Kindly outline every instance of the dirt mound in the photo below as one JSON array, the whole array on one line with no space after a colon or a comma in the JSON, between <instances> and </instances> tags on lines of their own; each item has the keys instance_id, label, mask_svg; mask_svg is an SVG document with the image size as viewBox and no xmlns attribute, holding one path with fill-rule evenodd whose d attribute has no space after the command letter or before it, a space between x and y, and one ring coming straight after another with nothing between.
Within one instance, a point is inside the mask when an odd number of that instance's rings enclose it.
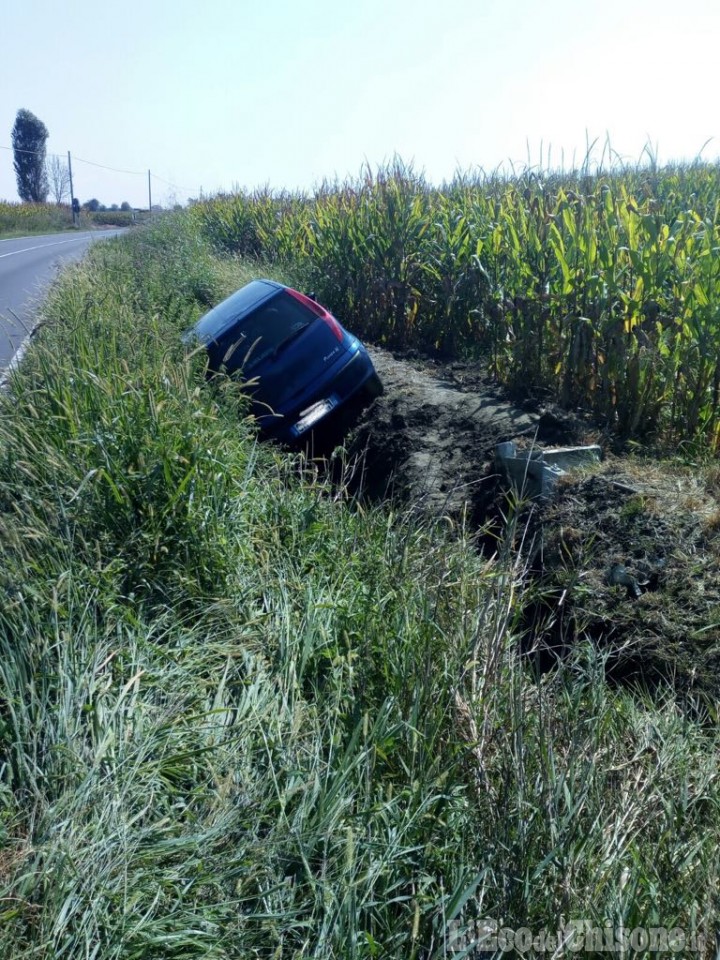
<instances>
[{"instance_id":1,"label":"dirt mound","mask_svg":"<svg viewBox=\"0 0 720 960\"><path fill-rule=\"evenodd\" d=\"M535 521L542 534L542 558L536 566L545 615L554 623L556 637L563 645L584 633L613 651L612 672L622 679L642 676L645 681L669 680L683 693L716 695L720 681L720 488L713 471L649 461L612 459L590 475L575 475L564 481L555 499L541 507Z\"/></svg>"}]
</instances>

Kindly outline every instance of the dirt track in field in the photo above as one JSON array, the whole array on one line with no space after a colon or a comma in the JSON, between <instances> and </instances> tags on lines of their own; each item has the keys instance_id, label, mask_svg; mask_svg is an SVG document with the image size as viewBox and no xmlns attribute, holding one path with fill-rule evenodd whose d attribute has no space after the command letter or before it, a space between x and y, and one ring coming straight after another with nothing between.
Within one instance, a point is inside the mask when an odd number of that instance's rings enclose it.
<instances>
[{"instance_id":1,"label":"dirt track in field","mask_svg":"<svg viewBox=\"0 0 720 960\"><path fill-rule=\"evenodd\" d=\"M397 358L383 349L373 348L370 353L386 391L363 415L352 436L352 447L355 452L366 451L364 485L366 493L375 499L389 495L417 505L432 514L457 516L467 509L472 517L481 513L493 480L492 465L495 444L504 440L521 438L529 442L552 443L563 442L573 435L572 425L555 412L525 409L511 402L479 368L466 364L440 365Z\"/></svg>"}]
</instances>

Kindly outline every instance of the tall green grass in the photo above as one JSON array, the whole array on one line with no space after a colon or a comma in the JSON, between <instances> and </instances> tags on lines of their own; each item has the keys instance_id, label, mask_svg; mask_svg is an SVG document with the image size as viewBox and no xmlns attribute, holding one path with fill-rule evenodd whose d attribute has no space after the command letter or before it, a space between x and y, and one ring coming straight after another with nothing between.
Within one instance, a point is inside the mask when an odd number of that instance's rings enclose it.
<instances>
[{"instance_id":1,"label":"tall green grass","mask_svg":"<svg viewBox=\"0 0 720 960\"><path fill-rule=\"evenodd\" d=\"M461 176L438 190L399 160L375 172L368 171L357 181L324 186L311 196L262 193L219 197L195 206L190 213L217 248L294 264L319 293L359 334L395 347L420 349L448 356L486 356L503 382L551 396L565 406L585 408L628 437L659 436L672 443L697 440L715 452L720 444L719 279L718 263L720 170L714 165L623 167L590 174L587 168L564 175L527 171L515 177Z\"/></svg>"},{"instance_id":2,"label":"tall green grass","mask_svg":"<svg viewBox=\"0 0 720 960\"><path fill-rule=\"evenodd\" d=\"M207 390L199 357L184 357L178 334L213 301L254 272L246 263L215 260L187 217L94 248L86 264L70 270L49 298L44 329L0 404L0 956L49 958L451 957L450 931L481 916L512 926L555 926L559 918L625 925L702 926L711 934L717 911L718 745L716 729L689 721L673 704L607 688L598 655L583 648L555 672L538 680L517 656L524 576L506 546L491 560L480 558L462 528L450 536L392 508L353 505L309 466L257 443L236 384Z\"/></svg>"}]
</instances>

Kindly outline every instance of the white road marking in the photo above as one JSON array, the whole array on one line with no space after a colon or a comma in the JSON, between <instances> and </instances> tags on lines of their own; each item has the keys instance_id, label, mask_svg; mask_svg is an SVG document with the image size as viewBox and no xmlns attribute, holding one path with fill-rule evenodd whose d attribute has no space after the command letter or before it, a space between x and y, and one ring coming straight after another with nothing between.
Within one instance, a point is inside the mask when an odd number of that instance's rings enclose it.
<instances>
[{"instance_id":1,"label":"white road marking","mask_svg":"<svg viewBox=\"0 0 720 960\"><path fill-rule=\"evenodd\" d=\"M31 330L25 337L5 368L0 370L0 390L5 391L8 389L10 379L13 372L18 367L26 352L29 346L34 330Z\"/></svg>"},{"instance_id":2,"label":"white road marking","mask_svg":"<svg viewBox=\"0 0 720 960\"><path fill-rule=\"evenodd\" d=\"M85 239L84 237L76 237L68 240L58 241L47 244L41 244L4 254L0 254L0 259L9 257L14 255L18 255L27 252L48 247L70 243Z\"/></svg>"}]
</instances>

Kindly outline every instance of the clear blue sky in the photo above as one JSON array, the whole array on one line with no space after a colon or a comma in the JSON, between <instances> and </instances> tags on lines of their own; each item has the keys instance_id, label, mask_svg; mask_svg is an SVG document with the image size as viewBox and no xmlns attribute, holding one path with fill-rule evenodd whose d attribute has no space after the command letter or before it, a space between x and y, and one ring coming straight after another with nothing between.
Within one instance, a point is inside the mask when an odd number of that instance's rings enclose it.
<instances>
[{"instance_id":1,"label":"clear blue sky","mask_svg":"<svg viewBox=\"0 0 720 960\"><path fill-rule=\"evenodd\" d=\"M547 162L555 166L584 158L587 132L631 160L637 159L648 140L657 145L660 160L693 159L710 137L702 156L713 161L720 155L720 2L716 0L431 0L171 0L5 0L0 16L4 41L0 67L0 147L9 147L17 109L31 109L49 128L48 151L73 153L76 194L83 200L95 196L105 203L147 203L147 177L121 174L82 164L80 158L131 171L147 171L182 188L176 191L155 180L152 197L162 202L234 187L310 188L324 178L357 174L365 160L374 165L398 153L435 181L451 178L456 169ZM17 199L11 152L0 149L0 198Z\"/></svg>"}]
</instances>

